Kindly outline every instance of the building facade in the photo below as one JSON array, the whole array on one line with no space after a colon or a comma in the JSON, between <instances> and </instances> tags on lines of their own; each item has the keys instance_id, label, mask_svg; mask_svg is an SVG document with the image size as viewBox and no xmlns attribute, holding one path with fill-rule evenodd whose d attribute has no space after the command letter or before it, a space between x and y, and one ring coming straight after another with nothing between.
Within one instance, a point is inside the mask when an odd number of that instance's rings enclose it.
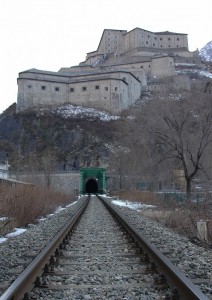
<instances>
[{"instance_id":1,"label":"building facade","mask_svg":"<svg viewBox=\"0 0 212 300\"><path fill-rule=\"evenodd\" d=\"M195 64L201 63L200 59L197 52L189 52L187 34L174 33L166 31L164 32L151 32L140 28L136 28L128 32L125 30L115 30L105 29L100 40L97 50L88 53L85 61L76 66L68 68L62 68L57 72L42 71L36 69L32 69L19 73L18 86L17 112L28 110L41 106L55 105L60 105L68 103L96 108L117 114L132 105L136 100L140 98L142 91L150 89L152 81L156 79L160 82L160 80L176 77L175 70L175 64L183 63L187 62ZM179 85L184 80L172 80L176 84L177 81ZM189 84L185 86L189 88Z\"/></svg>"}]
</instances>

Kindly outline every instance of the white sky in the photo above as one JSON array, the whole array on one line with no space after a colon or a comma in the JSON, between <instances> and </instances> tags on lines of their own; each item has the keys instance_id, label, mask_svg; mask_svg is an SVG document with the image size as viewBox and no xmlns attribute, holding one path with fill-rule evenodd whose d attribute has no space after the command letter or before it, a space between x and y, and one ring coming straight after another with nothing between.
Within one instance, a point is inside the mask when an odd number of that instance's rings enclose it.
<instances>
[{"instance_id":1,"label":"white sky","mask_svg":"<svg viewBox=\"0 0 212 300\"><path fill-rule=\"evenodd\" d=\"M1 41L0 50L0 82L1 86L0 101L0 113L17 100L17 78L19 72L29 69L34 68L51 71L57 71L62 67L68 67L76 65L85 60L86 53L96 50L104 29L117 29L130 31L136 27L139 27L153 32L169 30L168 31L188 34L189 50L192 51L200 49L212 40L212 20L211 16L212 8L212 0L202 0L199 3L193 0L177 0L173 1L163 0L154 0L150 1L134 0L127 1L119 0L0 0L0 37Z\"/></svg>"}]
</instances>

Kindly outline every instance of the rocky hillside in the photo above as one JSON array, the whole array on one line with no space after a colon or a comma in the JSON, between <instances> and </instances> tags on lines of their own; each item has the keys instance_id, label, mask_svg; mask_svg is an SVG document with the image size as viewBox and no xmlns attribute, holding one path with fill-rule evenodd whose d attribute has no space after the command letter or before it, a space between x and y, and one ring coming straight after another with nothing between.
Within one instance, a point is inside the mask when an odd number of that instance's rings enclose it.
<instances>
[{"instance_id":1,"label":"rocky hillside","mask_svg":"<svg viewBox=\"0 0 212 300\"><path fill-rule=\"evenodd\" d=\"M76 170L84 166L97 166L101 164L101 166L107 165L109 155L117 143L118 129L119 117L110 115L104 112L100 112L96 110L69 105L53 108L40 109L35 111L19 114L15 113L16 105L14 104L0 116L0 159L3 161L8 158L13 169L25 170L42 169L48 168L60 170Z\"/></svg>"},{"instance_id":2,"label":"rocky hillside","mask_svg":"<svg viewBox=\"0 0 212 300\"><path fill-rule=\"evenodd\" d=\"M208 42L200 51L200 55L202 60L206 62L212 62L212 41Z\"/></svg>"}]
</instances>

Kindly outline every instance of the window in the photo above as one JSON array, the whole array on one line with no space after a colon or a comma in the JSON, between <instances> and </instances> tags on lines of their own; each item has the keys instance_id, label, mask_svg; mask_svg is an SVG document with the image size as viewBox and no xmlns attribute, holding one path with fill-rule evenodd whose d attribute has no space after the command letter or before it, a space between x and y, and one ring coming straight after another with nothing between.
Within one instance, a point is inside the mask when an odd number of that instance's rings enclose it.
<instances>
[{"instance_id":1,"label":"window","mask_svg":"<svg viewBox=\"0 0 212 300\"><path fill-rule=\"evenodd\" d=\"M148 35L148 38L150 38L150 35Z\"/></svg>"},{"instance_id":2,"label":"window","mask_svg":"<svg viewBox=\"0 0 212 300\"><path fill-rule=\"evenodd\" d=\"M82 91L86 91L86 87L84 85L82 88Z\"/></svg>"},{"instance_id":3,"label":"window","mask_svg":"<svg viewBox=\"0 0 212 300\"><path fill-rule=\"evenodd\" d=\"M179 38L177 38L177 41L179 41Z\"/></svg>"},{"instance_id":4,"label":"window","mask_svg":"<svg viewBox=\"0 0 212 300\"><path fill-rule=\"evenodd\" d=\"M58 91L60 90L59 87L55 87L55 91L59 92Z\"/></svg>"},{"instance_id":5,"label":"window","mask_svg":"<svg viewBox=\"0 0 212 300\"><path fill-rule=\"evenodd\" d=\"M157 37L153 38L156 40L157 40Z\"/></svg>"},{"instance_id":6,"label":"window","mask_svg":"<svg viewBox=\"0 0 212 300\"><path fill-rule=\"evenodd\" d=\"M153 46L155 46L155 43L153 43Z\"/></svg>"},{"instance_id":7,"label":"window","mask_svg":"<svg viewBox=\"0 0 212 300\"><path fill-rule=\"evenodd\" d=\"M123 77L123 80L126 81L126 77Z\"/></svg>"},{"instance_id":8,"label":"window","mask_svg":"<svg viewBox=\"0 0 212 300\"><path fill-rule=\"evenodd\" d=\"M169 45L168 47L170 48L172 46Z\"/></svg>"},{"instance_id":9,"label":"window","mask_svg":"<svg viewBox=\"0 0 212 300\"><path fill-rule=\"evenodd\" d=\"M162 44L161 47L163 47Z\"/></svg>"},{"instance_id":10,"label":"window","mask_svg":"<svg viewBox=\"0 0 212 300\"><path fill-rule=\"evenodd\" d=\"M171 39L172 38L168 38L169 42Z\"/></svg>"},{"instance_id":11,"label":"window","mask_svg":"<svg viewBox=\"0 0 212 300\"><path fill-rule=\"evenodd\" d=\"M41 86L42 91L43 90L46 90L46 86Z\"/></svg>"},{"instance_id":12,"label":"window","mask_svg":"<svg viewBox=\"0 0 212 300\"><path fill-rule=\"evenodd\" d=\"M143 65L141 65L141 68L143 68Z\"/></svg>"},{"instance_id":13,"label":"window","mask_svg":"<svg viewBox=\"0 0 212 300\"><path fill-rule=\"evenodd\" d=\"M115 91L118 91L118 87L115 87Z\"/></svg>"},{"instance_id":14,"label":"window","mask_svg":"<svg viewBox=\"0 0 212 300\"><path fill-rule=\"evenodd\" d=\"M146 41L146 44L148 44L148 41Z\"/></svg>"},{"instance_id":15,"label":"window","mask_svg":"<svg viewBox=\"0 0 212 300\"><path fill-rule=\"evenodd\" d=\"M31 88L32 88L32 85L29 85L26 87Z\"/></svg>"},{"instance_id":16,"label":"window","mask_svg":"<svg viewBox=\"0 0 212 300\"><path fill-rule=\"evenodd\" d=\"M105 91L108 91L108 87L105 87Z\"/></svg>"},{"instance_id":17,"label":"window","mask_svg":"<svg viewBox=\"0 0 212 300\"><path fill-rule=\"evenodd\" d=\"M162 38L159 39L162 41Z\"/></svg>"},{"instance_id":18,"label":"window","mask_svg":"<svg viewBox=\"0 0 212 300\"><path fill-rule=\"evenodd\" d=\"M96 85L95 88L95 90L99 90L99 85Z\"/></svg>"},{"instance_id":19,"label":"window","mask_svg":"<svg viewBox=\"0 0 212 300\"><path fill-rule=\"evenodd\" d=\"M74 88L70 88L70 92L74 92Z\"/></svg>"}]
</instances>

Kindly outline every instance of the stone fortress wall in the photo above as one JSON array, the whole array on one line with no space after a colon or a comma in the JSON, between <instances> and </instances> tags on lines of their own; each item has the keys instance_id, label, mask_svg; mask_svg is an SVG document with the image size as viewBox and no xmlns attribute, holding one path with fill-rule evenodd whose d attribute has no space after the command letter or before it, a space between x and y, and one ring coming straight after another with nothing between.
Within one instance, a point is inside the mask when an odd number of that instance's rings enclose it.
<instances>
[{"instance_id":1,"label":"stone fortress wall","mask_svg":"<svg viewBox=\"0 0 212 300\"><path fill-rule=\"evenodd\" d=\"M17 112L28 110L38 106L59 105L67 103L91 107L118 114L136 101L144 90L156 90L165 84L177 89L181 88L186 89L191 89L191 83L188 77L176 75L176 70L175 65L188 63L203 69L198 51L189 52L187 34L174 33L166 31L154 33L140 28L136 28L128 32L125 30L115 30L105 29L100 40L97 50L87 54L86 60L78 65L68 68L62 68L57 72L42 71L36 69L32 69L19 73L18 86Z\"/></svg>"}]
</instances>

